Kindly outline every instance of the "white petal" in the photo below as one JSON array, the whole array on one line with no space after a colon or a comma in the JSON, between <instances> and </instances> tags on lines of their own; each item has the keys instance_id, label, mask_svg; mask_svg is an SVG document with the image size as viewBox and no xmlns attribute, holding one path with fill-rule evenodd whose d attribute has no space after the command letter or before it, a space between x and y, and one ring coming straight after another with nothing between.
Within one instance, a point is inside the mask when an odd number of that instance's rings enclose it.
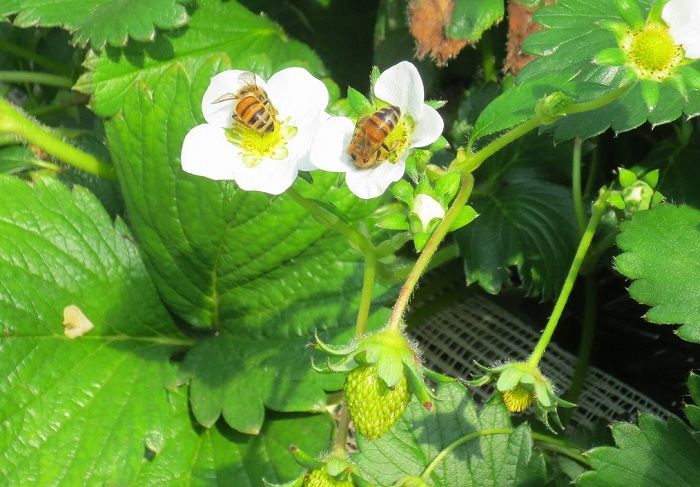
<instances>
[{"instance_id":1,"label":"white petal","mask_svg":"<svg viewBox=\"0 0 700 487\"><path fill-rule=\"evenodd\" d=\"M267 82L267 92L273 105L278 111L281 118L290 117L294 120L310 111L324 110L328 104L329 96L326 86L319 80L314 77L305 69L297 67L290 67L282 70L274 74Z\"/></svg>"},{"instance_id":2,"label":"white petal","mask_svg":"<svg viewBox=\"0 0 700 487\"><path fill-rule=\"evenodd\" d=\"M400 108L403 115L409 114L415 119L419 118L423 109L424 95L424 90L423 83L416 67L411 62L403 61L381 73L374 87L374 93L376 97L384 101Z\"/></svg>"},{"instance_id":3,"label":"white petal","mask_svg":"<svg viewBox=\"0 0 700 487\"><path fill-rule=\"evenodd\" d=\"M436 141L442 133L444 127L444 123L441 117L437 111L426 104L424 104L421 117L414 121L415 125L410 144L411 147L421 147L429 145Z\"/></svg>"},{"instance_id":4,"label":"white petal","mask_svg":"<svg viewBox=\"0 0 700 487\"><path fill-rule=\"evenodd\" d=\"M426 194L420 193L414 199L412 211L417 215L421 222L424 231L426 231L430 223L434 219L442 219L445 215L445 210L439 202L432 197Z\"/></svg>"},{"instance_id":5,"label":"white petal","mask_svg":"<svg viewBox=\"0 0 700 487\"><path fill-rule=\"evenodd\" d=\"M373 168L367 169L359 169L355 168L346 174L346 182L350 190L357 196L364 199L374 198L383 194L390 184L402 178L405 170L405 160L394 164L390 162L385 162Z\"/></svg>"},{"instance_id":6,"label":"white petal","mask_svg":"<svg viewBox=\"0 0 700 487\"><path fill-rule=\"evenodd\" d=\"M311 146L310 161L316 168L332 172L346 172L356 169L347 150L354 131L354 124L348 117L331 117L320 126L316 133Z\"/></svg>"},{"instance_id":7,"label":"white petal","mask_svg":"<svg viewBox=\"0 0 700 487\"><path fill-rule=\"evenodd\" d=\"M662 18L668 24L671 35L675 42L683 46L686 56L691 59L696 59L700 58L700 2L697 0L670 0L664 7L662 13Z\"/></svg>"},{"instance_id":8,"label":"white petal","mask_svg":"<svg viewBox=\"0 0 700 487\"><path fill-rule=\"evenodd\" d=\"M217 180L227 180L234 179L234 162L240 159L238 147L228 141L222 128L208 124L202 124L191 129L184 138L181 154L181 161L182 169L189 173Z\"/></svg>"},{"instance_id":9,"label":"white petal","mask_svg":"<svg viewBox=\"0 0 700 487\"><path fill-rule=\"evenodd\" d=\"M229 100L217 103L211 103L221 96L229 93L235 94L246 85L246 77L241 78L245 71L237 70L228 70L220 73L211 78L210 84L205 93L202 100L202 112L206 121L211 124L226 128L231 128L233 120L234 100ZM263 79L255 74L255 82L259 88L266 90L266 84Z\"/></svg>"},{"instance_id":10,"label":"white petal","mask_svg":"<svg viewBox=\"0 0 700 487\"><path fill-rule=\"evenodd\" d=\"M235 167L236 182L241 189L248 191L258 191L276 195L281 194L291 186L295 180L298 173L295 161L289 158L282 160L264 159L259 164L254 167L248 167L238 160Z\"/></svg>"},{"instance_id":11,"label":"white petal","mask_svg":"<svg viewBox=\"0 0 700 487\"><path fill-rule=\"evenodd\" d=\"M291 151L300 153L297 164L298 169L304 171L309 171L317 169L311 161L310 156L311 145L317 132L324 122L331 117L325 111L317 111L313 116L309 115L305 118L304 123L299 126L297 134L290 142Z\"/></svg>"}]
</instances>

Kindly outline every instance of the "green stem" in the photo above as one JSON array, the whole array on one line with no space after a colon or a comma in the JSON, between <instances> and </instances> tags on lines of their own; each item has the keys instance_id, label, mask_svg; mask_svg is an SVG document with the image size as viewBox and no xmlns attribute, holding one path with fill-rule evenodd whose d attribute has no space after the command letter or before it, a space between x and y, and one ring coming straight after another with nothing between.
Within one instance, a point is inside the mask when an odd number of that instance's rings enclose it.
<instances>
[{"instance_id":1,"label":"green stem","mask_svg":"<svg viewBox=\"0 0 700 487\"><path fill-rule=\"evenodd\" d=\"M374 253L374 246L365 236L355 229L342 221L335 215L316 204L311 200L305 197L293 188L289 188L285 193L301 206L316 220L330 229L335 231L347 238L349 242L359 249L365 255L370 250Z\"/></svg>"},{"instance_id":2,"label":"green stem","mask_svg":"<svg viewBox=\"0 0 700 487\"><path fill-rule=\"evenodd\" d=\"M68 144L43 127L26 116L18 109L3 99L0 99L0 134L14 134L25 141L38 147L53 156L83 171L103 178L116 181L116 173L113 167L96 158L92 155Z\"/></svg>"},{"instance_id":3,"label":"green stem","mask_svg":"<svg viewBox=\"0 0 700 487\"><path fill-rule=\"evenodd\" d=\"M583 234L586 225L584 208L583 203L581 177L582 141L580 138L576 137L574 141L572 163L572 185L573 203L579 230L579 235Z\"/></svg>"},{"instance_id":4,"label":"green stem","mask_svg":"<svg viewBox=\"0 0 700 487\"><path fill-rule=\"evenodd\" d=\"M292 199L305 209L315 219L322 224L344 236L363 253L364 261L363 281L356 320L355 333L356 337L360 337L365 334L372 300L372 293L376 276L376 268L377 264L376 249L370 240L351 226L344 223L337 217L305 197L293 188L289 188L286 192ZM337 453L342 454L346 453L346 448L350 417L347 405L343 404L333 443L333 450Z\"/></svg>"},{"instance_id":5,"label":"green stem","mask_svg":"<svg viewBox=\"0 0 700 487\"><path fill-rule=\"evenodd\" d=\"M482 60L484 71L484 80L490 82L497 82L498 78L496 64L496 59L493 50L493 44L491 32L487 30L482 37L481 42L479 42L479 46L482 56Z\"/></svg>"},{"instance_id":6,"label":"green stem","mask_svg":"<svg viewBox=\"0 0 700 487\"><path fill-rule=\"evenodd\" d=\"M454 441L444 448L430 463L424 470L420 477L422 480L427 481L438 465L451 453L460 446L470 441L481 437L504 434L512 434L515 430L512 428L489 428L470 433ZM532 439L542 444L547 448L561 454L569 457L589 467L590 462L582 455L578 449L573 448L563 441L538 433L531 433Z\"/></svg>"},{"instance_id":7,"label":"green stem","mask_svg":"<svg viewBox=\"0 0 700 487\"><path fill-rule=\"evenodd\" d=\"M372 293L376 275L376 266L377 262L376 255L373 245L364 252L364 264L363 283L360 298L360 302L356 319L355 336L358 338L363 336L366 332L372 297ZM334 452L344 454L346 449L350 418L350 416L347 404L343 404L334 440Z\"/></svg>"},{"instance_id":8,"label":"green stem","mask_svg":"<svg viewBox=\"0 0 700 487\"><path fill-rule=\"evenodd\" d=\"M475 153L471 153L468 149L460 149L457 154L449 169L472 172L482 165L485 160L509 144L542 125L553 124L551 116L544 116L536 115L496 139ZM562 109L559 117L595 110L601 108L614 101L625 93L632 85L628 85L617 89L599 98L590 101L572 104Z\"/></svg>"},{"instance_id":9,"label":"green stem","mask_svg":"<svg viewBox=\"0 0 700 487\"><path fill-rule=\"evenodd\" d=\"M31 71L0 71L0 82L19 83L33 83L70 89L73 85L72 79L60 75Z\"/></svg>"},{"instance_id":10,"label":"green stem","mask_svg":"<svg viewBox=\"0 0 700 487\"><path fill-rule=\"evenodd\" d=\"M356 336L361 337L366 333L367 323L370 311L372 296L372 292L376 275L376 267L377 261L374 249L364 253L364 266L363 281L358 312L356 320Z\"/></svg>"},{"instance_id":11,"label":"green stem","mask_svg":"<svg viewBox=\"0 0 700 487\"><path fill-rule=\"evenodd\" d=\"M557 326L572 290L582 264L590 246L593 237L596 231L601 218L606 208L606 202L608 194L607 188L603 188L593 206L591 216L582 237L570 268L562 288L546 326L528 361L528 366L537 367L548 345Z\"/></svg>"},{"instance_id":12,"label":"green stem","mask_svg":"<svg viewBox=\"0 0 700 487\"><path fill-rule=\"evenodd\" d=\"M0 50L7 52L17 57L24 58L57 73L68 75L70 74L70 70L63 65L45 56L39 54L34 51L23 48L5 40L0 39Z\"/></svg>"},{"instance_id":13,"label":"green stem","mask_svg":"<svg viewBox=\"0 0 700 487\"><path fill-rule=\"evenodd\" d=\"M431 237L428 241L416 262L407 277L394 305L388 324L388 328L399 329L402 321L403 315L407 306L408 302L419 279L427 267L439 246L466 203L473 188L474 182L473 176L469 173L462 174L461 187L451 206Z\"/></svg>"},{"instance_id":14,"label":"green stem","mask_svg":"<svg viewBox=\"0 0 700 487\"><path fill-rule=\"evenodd\" d=\"M632 87L632 83L619 88L604 95L599 98L588 101L573 104L565 108L564 113L565 115L569 115L591 111L601 108L618 99Z\"/></svg>"},{"instance_id":15,"label":"green stem","mask_svg":"<svg viewBox=\"0 0 700 487\"><path fill-rule=\"evenodd\" d=\"M583 192L583 196L587 198L591 194L594 189L595 182L597 174L600 157L600 148L597 142L592 153L590 165L586 183Z\"/></svg>"},{"instance_id":16,"label":"green stem","mask_svg":"<svg viewBox=\"0 0 700 487\"><path fill-rule=\"evenodd\" d=\"M35 117L39 117L51 114L62 111L69 108L82 105L86 103L87 99L81 97L77 97L63 102L46 105L41 105L35 108L29 109L27 111L28 114Z\"/></svg>"},{"instance_id":17,"label":"green stem","mask_svg":"<svg viewBox=\"0 0 700 487\"><path fill-rule=\"evenodd\" d=\"M567 442L545 435L539 433L531 432L532 439L543 447L568 457L580 463L585 466L591 467L590 461L583 455L581 453L580 449L567 443Z\"/></svg>"},{"instance_id":18,"label":"green stem","mask_svg":"<svg viewBox=\"0 0 700 487\"><path fill-rule=\"evenodd\" d=\"M22 142L13 134L4 134L0 133L0 147L19 144Z\"/></svg>"},{"instance_id":19,"label":"green stem","mask_svg":"<svg viewBox=\"0 0 700 487\"><path fill-rule=\"evenodd\" d=\"M600 238L592 245L586 258L582 266L580 273L582 275L587 275L596 271L597 264L604 255L615 243L617 236L617 232L614 231Z\"/></svg>"},{"instance_id":20,"label":"green stem","mask_svg":"<svg viewBox=\"0 0 700 487\"><path fill-rule=\"evenodd\" d=\"M596 274L591 274L584 277L585 293L584 297L585 301L583 319L583 329L578 353L578 357L571 384L567 392L563 398L569 402L576 403L583 389L583 386L589 369L592 350L594 340L597 317L597 288L598 284ZM565 423L570 419L573 409L564 409L562 416Z\"/></svg>"},{"instance_id":21,"label":"green stem","mask_svg":"<svg viewBox=\"0 0 700 487\"><path fill-rule=\"evenodd\" d=\"M448 170L458 170L471 173L477 169L490 157L511 143L537 128L541 125L541 118L536 116L510 130L475 153L470 153L465 149L459 149L457 156L450 166Z\"/></svg>"},{"instance_id":22,"label":"green stem","mask_svg":"<svg viewBox=\"0 0 700 487\"><path fill-rule=\"evenodd\" d=\"M346 403L342 402L342 409L336 430L333 442L333 451L338 454L345 455L347 451L346 447L349 429L350 417L349 410Z\"/></svg>"}]
</instances>

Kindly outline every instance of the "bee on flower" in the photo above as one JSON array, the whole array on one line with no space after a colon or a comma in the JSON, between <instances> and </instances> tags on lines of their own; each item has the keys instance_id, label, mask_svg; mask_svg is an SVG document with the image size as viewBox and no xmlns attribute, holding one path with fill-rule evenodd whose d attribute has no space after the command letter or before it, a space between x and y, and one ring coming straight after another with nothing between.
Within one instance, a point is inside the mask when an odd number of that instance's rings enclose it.
<instances>
[{"instance_id":1,"label":"bee on flower","mask_svg":"<svg viewBox=\"0 0 700 487\"><path fill-rule=\"evenodd\" d=\"M443 120L436 110L424 102L424 87L417 69L413 64L404 61L383 72L378 78L373 88L374 106L373 112L355 121L343 116L330 117L320 127L312 143L310 159L313 166L326 171L344 173L347 186L358 198L369 199L381 195L390 184L401 179L405 171L405 163L413 148L428 146L439 138L443 130Z\"/></svg>"},{"instance_id":2,"label":"bee on flower","mask_svg":"<svg viewBox=\"0 0 700 487\"><path fill-rule=\"evenodd\" d=\"M189 173L217 180L234 180L242 190L281 194L293 184L299 170L309 170L308 154L312 139L321 123L329 117L325 111L329 98L325 85L303 68L293 67L281 70L266 80L251 72L236 70L228 70L214 76L202 99L202 113L206 122L191 129L184 139L181 156L182 169Z\"/></svg>"}]
</instances>

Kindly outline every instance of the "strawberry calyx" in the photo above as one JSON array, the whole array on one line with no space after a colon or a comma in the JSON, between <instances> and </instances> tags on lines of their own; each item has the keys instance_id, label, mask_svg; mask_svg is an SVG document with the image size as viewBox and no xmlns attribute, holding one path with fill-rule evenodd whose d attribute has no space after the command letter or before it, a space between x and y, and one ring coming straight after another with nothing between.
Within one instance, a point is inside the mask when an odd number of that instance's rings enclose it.
<instances>
[{"instance_id":1,"label":"strawberry calyx","mask_svg":"<svg viewBox=\"0 0 700 487\"><path fill-rule=\"evenodd\" d=\"M549 420L561 429L563 429L558 413L558 407L576 407L574 404L557 397L553 383L541 373L538 367L525 362L508 362L491 368L475 364L485 375L467 382L468 385L476 387L495 381L497 390L502 394L504 403L510 413L516 413L525 411L533 404L536 408L536 414L539 420L551 431L556 433Z\"/></svg>"},{"instance_id":2,"label":"strawberry calyx","mask_svg":"<svg viewBox=\"0 0 700 487\"><path fill-rule=\"evenodd\" d=\"M291 481L283 484L274 484L264 481L265 486L270 487L364 487L368 485L359 475L359 470L345 455L334 452L318 458L311 457L296 446L291 444L290 450L296 462L305 469L298 477Z\"/></svg>"},{"instance_id":3,"label":"strawberry calyx","mask_svg":"<svg viewBox=\"0 0 700 487\"><path fill-rule=\"evenodd\" d=\"M376 333L365 336L346 345L338 346L325 343L317 337L313 347L327 355L326 363L322 366L313 365L315 370L322 373L346 373L345 395L351 415L359 431L368 439L376 439L383 435L400 417L414 394L425 408L432 411L434 407L435 394L426 383L426 377L437 382L455 381L455 380L423 367L417 345L400 330L395 328L386 327Z\"/></svg>"}]
</instances>

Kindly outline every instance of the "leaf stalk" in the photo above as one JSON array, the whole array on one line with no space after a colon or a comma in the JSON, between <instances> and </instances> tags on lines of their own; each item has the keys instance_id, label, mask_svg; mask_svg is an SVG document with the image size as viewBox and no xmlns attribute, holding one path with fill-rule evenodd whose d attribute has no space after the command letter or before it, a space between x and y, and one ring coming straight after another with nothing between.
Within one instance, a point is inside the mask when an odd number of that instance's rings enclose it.
<instances>
[{"instance_id":1,"label":"leaf stalk","mask_svg":"<svg viewBox=\"0 0 700 487\"><path fill-rule=\"evenodd\" d=\"M49 154L76 168L99 177L113 181L117 180L116 172L113 166L105 163L92 155L66 143L47 129L28 117L20 110L5 100L0 98L0 134L11 134L43 150Z\"/></svg>"}]
</instances>

